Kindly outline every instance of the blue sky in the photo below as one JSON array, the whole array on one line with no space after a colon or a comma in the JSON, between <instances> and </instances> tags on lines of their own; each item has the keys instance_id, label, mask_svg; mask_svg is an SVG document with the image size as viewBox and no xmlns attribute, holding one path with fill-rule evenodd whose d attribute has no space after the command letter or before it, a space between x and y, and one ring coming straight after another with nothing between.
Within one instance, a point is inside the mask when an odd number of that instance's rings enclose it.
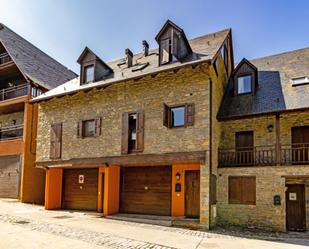
<instances>
[{"instance_id":1,"label":"blue sky","mask_svg":"<svg viewBox=\"0 0 309 249\"><path fill-rule=\"evenodd\" d=\"M142 47L141 42L145 39L149 42L151 47L157 47L154 37L166 20L170 19L184 29L188 38L192 38L229 27L233 29L233 37L235 60L239 61L243 56L249 59L305 47L309 47L309 20L308 15L309 1L303 0L286 1L280 0L242 0L219 0L213 1L201 0L88 0L0 0L1 12L0 21L53 57L78 73L78 64L75 62L85 46L88 46L104 60L108 60L123 57L125 48L129 48L135 53L140 51Z\"/></svg>"}]
</instances>

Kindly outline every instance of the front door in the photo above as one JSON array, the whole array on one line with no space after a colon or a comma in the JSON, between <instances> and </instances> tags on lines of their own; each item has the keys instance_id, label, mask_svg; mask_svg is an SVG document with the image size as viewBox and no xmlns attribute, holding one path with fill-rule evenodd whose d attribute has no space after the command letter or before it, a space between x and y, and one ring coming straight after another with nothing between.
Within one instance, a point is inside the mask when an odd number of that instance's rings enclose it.
<instances>
[{"instance_id":1,"label":"front door","mask_svg":"<svg viewBox=\"0 0 309 249\"><path fill-rule=\"evenodd\" d=\"M295 164L305 164L309 162L309 126L303 126L301 127L292 127L292 163Z\"/></svg>"},{"instance_id":2,"label":"front door","mask_svg":"<svg viewBox=\"0 0 309 249\"><path fill-rule=\"evenodd\" d=\"M185 213L186 217L199 217L200 211L200 171L186 171L185 174Z\"/></svg>"},{"instance_id":3,"label":"front door","mask_svg":"<svg viewBox=\"0 0 309 249\"><path fill-rule=\"evenodd\" d=\"M253 148L254 144L253 137L253 131L247 131L243 132L236 132L235 136L236 156L236 161L237 165L252 165L253 163Z\"/></svg>"},{"instance_id":4,"label":"front door","mask_svg":"<svg viewBox=\"0 0 309 249\"><path fill-rule=\"evenodd\" d=\"M305 190L304 185L298 184L295 184L291 185L287 185L286 198L286 218L287 230L292 231L305 231L306 229L305 207Z\"/></svg>"}]
</instances>

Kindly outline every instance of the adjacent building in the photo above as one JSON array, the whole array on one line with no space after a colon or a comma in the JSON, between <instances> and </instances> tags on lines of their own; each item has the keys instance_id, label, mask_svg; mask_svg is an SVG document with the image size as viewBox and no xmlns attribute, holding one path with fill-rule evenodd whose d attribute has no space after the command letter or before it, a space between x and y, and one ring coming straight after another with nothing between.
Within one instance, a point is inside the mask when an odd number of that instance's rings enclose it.
<instances>
[{"instance_id":1,"label":"adjacent building","mask_svg":"<svg viewBox=\"0 0 309 249\"><path fill-rule=\"evenodd\" d=\"M13 198L20 198L21 202L40 203L44 203L44 193L45 175L42 171L35 168L36 140L37 114L38 110L37 105L30 105L29 100L77 76L74 73L44 53L4 25L0 23L0 197Z\"/></svg>"},{"instance_id":2,"label":"adjacent building","mask_svg":"<svg viewBox=\"0 0 309 249\"><path fill-rule=\"evenodd\" d=\"M109 215L117 213L127 213L196 218L201 226L207 229L218 224L246 225L280 231L292 230L303 231L309 226L309 81L309 48L248 61L244 59L234 67L231 29L225 30L188 40L183 30L171 21L167 21L154 39L158 42L158 49L150 49L147 41L142 41L143 53L134 54L127 48L123 59L106 62L86 47L78 59L80 66L80 77L71 80L30 101L35 105L39 105L36 167L44 169L46 174L45 209L68 209L93 210Z\"/></svg>"}]
</instances>

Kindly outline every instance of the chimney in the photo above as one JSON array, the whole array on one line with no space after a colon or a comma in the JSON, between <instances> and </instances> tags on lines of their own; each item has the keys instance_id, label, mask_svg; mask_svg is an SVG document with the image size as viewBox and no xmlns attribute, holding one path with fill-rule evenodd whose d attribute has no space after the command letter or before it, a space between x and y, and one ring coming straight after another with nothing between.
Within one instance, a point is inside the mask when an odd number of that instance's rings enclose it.
<instances>
[{"instance_id":1,"label":"chimney","mask_svg":"<svg viewBox=\"0 0 309 249\"><path fill-rule=\"evenodd\" d=\"M144 40L142 41L143 47L144 56L148 56L149 52L149 45L146 40Z\"/></svg>"},{"instance_id":2,"label":"chimney","mask_svg":"<svg viewBox=\"0 0 309 249\"><path fill-rule=\"evenodd\" d=\"M132 51L128 48L126 49L125 50L126 58L126 62L128 67L131 67L133 63L133 55Z\"/></svg>"}]
</instances>

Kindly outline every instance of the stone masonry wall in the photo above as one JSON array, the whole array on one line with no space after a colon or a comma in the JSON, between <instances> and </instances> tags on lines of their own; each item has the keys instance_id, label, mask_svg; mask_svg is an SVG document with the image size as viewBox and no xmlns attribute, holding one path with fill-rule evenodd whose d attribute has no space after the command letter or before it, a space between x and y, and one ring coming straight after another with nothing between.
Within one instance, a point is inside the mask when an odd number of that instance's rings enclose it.
<instances>
[{"instance_id":1,"label":"stone masonry wall","mask_svg":"<svg viewBox=\"0 0 309 249\"><path fill-rule=\"evenodd\" d=\"M121 155L121 117L123 112L134 111L143 109L145 114L144 135L144 154L175 152L208 150L209 140L209 85L208 66L204 65L193 69L189 67L183 68L175 73L173 71L159 74L153 78L149 76L140 80L121 83L110 86L103 90L93 90L87 93L79 93L75 95L52 100L40 104L38 128L37 161L49 161L50 137L50 124L57 122L63 122L62 159L110 156ZM195 125L185 128L169 129L163 126L163 103L171 105L195 102ZM100 137L82 139L77 137L77 126L78 120L92 118L98 116L102 116L102 133Z\"/></svg>"},{"instance_id":2,"label":"stone masonry wall","mask_svg":"<svg viewBox=\"0 0 309 249\"><path fill-rule=\"evenodd\" d=\"M254 167L230 168L219 168L218 189L218 205L218 222L221 224L234 224L247 226L251 226L278 231L285 231L286 227L285 196L286 179L282 176L295 175L309 175L309 166L302 166L294 165L292 166ZM256 205L250 205L228 204L228 176L241 176L243 175L256 176ZM309 188L307 184L306 190L307 228L309 225ZM276 207L273 203L273 195L281 195L281 205Z\"/></svg>"}]
</instances>

